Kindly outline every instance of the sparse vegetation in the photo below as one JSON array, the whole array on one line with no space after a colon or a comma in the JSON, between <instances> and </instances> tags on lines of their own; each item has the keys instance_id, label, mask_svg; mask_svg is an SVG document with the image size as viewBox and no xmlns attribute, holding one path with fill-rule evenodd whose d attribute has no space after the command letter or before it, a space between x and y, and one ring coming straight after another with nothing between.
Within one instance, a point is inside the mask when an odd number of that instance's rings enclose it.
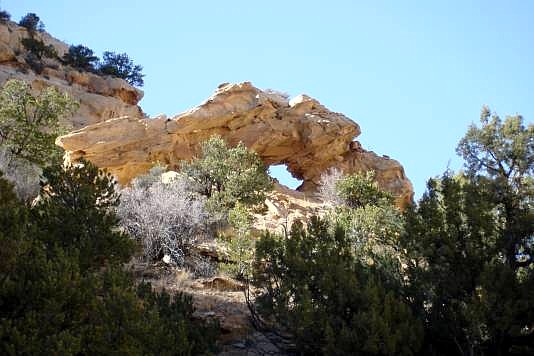
<instances>
[{"instance_id":1,"label":"sparse vegetation","mask_svg":"<svg viewBox=\"0 0 534 356\"><path fill-rule=\"evenodd\" d=\"M45 27L43 22L42 22L37 14L33 13L29 13L20 19L19 24L20 26L24 27L31 33L36 31L43 32Z\"/></svg>"},{"instance_id":2,"label":"sparse vegetation","mask_svg":"<svg viewBox=\"0 0 534 356\"><path fill-rule=\"evenodd\" d=\"M228 262L222 263L220 267L221 271L238 280L247 280L251 278L252 269L251 268L253 262L254 256L255 238L251 231L254 218L246 208L242 204L237 204L229 213L228 220L232 229L230 234L220 237L225 241L228 253Z\"/></svg>"},{"instance_id":3,"label":"sparse vegetation","mask_svg":"<svg viewBox=\"0 0 534 356\"><path fill-rule=\"evenodd\" d=\"M5 23L11 19L11 17L10 13L4 10L0 10L0 23Z\"/></svg>"},{"instance_id":4,"label":"sparse vegetation","mask_svg":"<svg viewBox=\"0 0 534 356\"><path fill-rule=\"evenodd\" d=\"M251 261L253 248L249 232L251 225L250 211L263 204L266 192L273 186L264 165L254 153L249 151L242 145L229 149L221 138L217 137L205 142L202 147L203 153L201 157L184 164L181 172L171 182L163 182L161 176L165 169L157 165L146 175L136 178L129 187L123 190L119 213L124 228L143 245L144 255L150 262L169 254L175 263L181 266L189 263L194 273L201 264L205 262L200 256L190 256L192 246L204 240L213 239L220 228L232 227L231 234L224 238L229 242L231 262L225 266L232 275L242 278Z\"/></svg>"},{"instance_id":5,"label":"sparse vegetation","mask_svg":"<svg viewBox=\"0 0 534 356\"><path fill-rule=\"evenodd\" d=\"M98 63L99 59L98 57L94 55L92 50L82 45L78 45L76 46L70 46L68 52L64 55L63 59L64 63L78 69L87 71L94 72Z\"/></svg>"},{"instance_id":6,"label":"sparse vegetation","mask_svg":"<svg viewBox=\"0 0 534 356\"><path fill-rule=\"evenodd\" d=\"M339 169L335 168L330 168L321 175L320 183L318 189L318 193L321 200L328 204L332 206L338 206L344 203L343 202L336 188L336 186L343 177L342 173Z\"/></svg>"},{"instance_id":7,"label":"sparse vegetation","mask_svg":"<svg viewBox=\"0 0 534 356\"><path fill-rule=\"evenodd\" d=\"M195 254L192 247L202 241L213 239L218 233L226 241L229 253L229 262L222 265L224 271L237 278L243 278L250 273L253 251L253 243L250 233L252 221L251 210L256 209L264 203L265 193L273 187L265 167L256 155L241 145L229 149L221 138L215 137L202 144L202 157L183 164L181 171L171 180L163 182L162 177L165 169L158 165L151 169L149 173L135 179L130 186L122 190L122 198L118 212L125 230L143 245L144 256L147 261L157 260L168 254L176 265L188 267L195 275L212 275L215 270L213 262Z\"/></svg>"},{"instance_id":8,"label":"sparse vegetation","mask_svg":"<svg viewBox=\"0 0 534 356\"><path fill-rule=\"evenodd\" d=\"M36 58L40 60L44 58L57 58L57 53L55 49L52 45L47 45L41 40L35 39L30 37L28 38L22 38L21 42L25 49L35 56Z\"/></svg>"},{"instance_id":9,"label":"sparse vegetation","mask_svg":"<svg viewBox=\"0 0 534 356\"><path fill-rule=\"evenodd\" d=\"M60 59L55 48L50 44L46 44L40 39L35 36L35 31L44 32L44 24L35 13L29 13L20 20L19 25L26 28L30 36L21 40L23 46L29 52L25 60L35 73L41 74L45 67L45 63L41 60L44 58L50 58L59 60L65 64L79 70L87 71L102 75L108 75L126 80L129 84L140 87L144 85L142 70L142 66L134 64L126 53L118 53L107 51L103 53L102 63L91 49L83 45L73 45L69 47L69 51ZM9 14L4 11L0 11L0 22L6 22L9 18Z\"/></svg>"},{"instance_id":10,"label":"sparse vegetation","mask_svg":"<svg viewBox=\"0 0 534 356\"><path fill-rule=\"evenodd\" d=\"M185 256L189 251L193 244L213 237L211 217L206 210L205 205L206 199L195 192L193 187L194 183L183 177L165 183L161 181L162 170L158 167L154 167L146 176L135 179L130 186L122 190L122 198L118 213L121 219L121 224L131 236L142 244L145 258L152 261L165 255L169 255L177 265L183 266Z\"/></svg>"},{"instance_id":11,"label":"sparse vegetation","mask_svg":"<svg viewBox=\"0 0 534 356\"><path fill-rule=\"evenodd\" d=\"M137 86L143 86L144 82L143 79L144 75L142 73L142 66L133 64L133 62L126 53L119 54L107 51L103 55L103 60L99 67L100 73L124 79L125 80L132 85Z\"/></svg>"}]
</instances>

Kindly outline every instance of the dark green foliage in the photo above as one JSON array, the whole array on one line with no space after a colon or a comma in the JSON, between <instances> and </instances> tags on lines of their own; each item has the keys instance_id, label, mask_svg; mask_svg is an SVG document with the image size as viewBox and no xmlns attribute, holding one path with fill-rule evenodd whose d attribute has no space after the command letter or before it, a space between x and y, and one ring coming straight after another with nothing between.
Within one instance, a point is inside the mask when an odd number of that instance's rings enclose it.
<instances>
[{"instance_id":1,"label":"dark green foliage","mask_svg":"<svg viewBox=\"0 0 534 356\"><path fill-rule=\"evenodd\" d=\"M347 206L351 208L357 208L369 205L388 205L393 202L393 198L391 194L379 189L377 182L374 179L374 171L368 171L365 175L355 174L344 177L336 183L336 190L338 195Z\"/></svg>"},{"instance_id":2,"label":"dark green foliage","mask_svg":"<svg viewBox=\"0 0 534 356\"><path fill-rule=\"evenodd\" d=\"M481 355L508 354L527 343L533 348L531 331L524 333L534 315L534 306L529 301L533 300L534 274L531 268L519 268L515 270L505 263L499 247L504 236L504 222L499 214L497 206L491 201L491 185L480 182L474 183L463 177L454 177L445 175L438 181L430 181L428 191L417 207L407 213L406 231L402 245L409 254L407 272L412 283L414 306L426 320L426 340L427 352L436 354Z\"/></svg>"},{"instance_id":3,"label":"dark green foliage","mask_svg":"<svg viewBox=\"0 0 534 356\"><path fill-rule=\"evenodd\" d=\"M11 17L10 13L4 10L0 10L0 23L5 23L11 19Z\"/></svg>"},{"instance_id":4,"label":"dark green foliage","mask_svg":"<svg viewBox=\"0 0 534 356\"><path fill-rule=\"evenodd\" d=\"M64 63L73 67L79 69L87 71L95 71L95 67L100 58L94 55L92 50L82 45L78 45L76 46L70 46L68 52L64 55L63 59Z\"/></svg>"},{"instance_id":5,"label":"dark green foliage","mask_svg":"<svg viewBox=\"0 0 534 356\"><path fill-rule=\"evenodd\" d=\"M465 332L469 327L470 316L468 306L478 284L478 279L486 261L490 262L496 234L495 216L491 215L491 206L484 202L484 197L467 182L462 182L450 176L445 176L439 181L431 180L427 191L417 207L407 212L406 231L403 246L409 255L407 269L414 292L415 309L426 317L426 339L434 353L447 350L455 354L468 354L457 350L466 348L468 341Z\"/></svg>"},{"instance_id":6,"label":"dark green foliage","mask_svg":"<svg viewBox=\"0 0 534 356\"><path fill-rule=\"evenodd\" d=\"M132 85L139 86L143 86L144 82L143 79L144 75L142 73L142 66L133 64L133 62L126 53L119 54L107 51L103 55L103 61L98 69L102 74L109 75L124 79Z\"/></svg>"},{"instance_id":7,"label":"dark green foliage","mask_svg":"<svg viewBox=\"0 0 534 356\"><path fill-rule=\"evenodd\" d=\"M421 323L413 316L408 304L402 296L399 283L384 276L381 270L364 263L354 256L351 242L344 230L338 226L333 232L326 222L313 217L306 229L299 222L293 225L289 236L281 237L265 233L257 243L254 271L254 281L263 291L256 297L256 304L259 312L265 319L290 332L295 338L298 350L304 354L347 355L351 354L368 355L413 355L419 349L422 337Z\"/></svg>"},{"instance_id":8,"label":"dark green foliage","mask_svg":"<svg viewBox=\"0 0 534 356\"><path fill-rule=\"evenodd\" d=\"M418 325L417 319L423 321L422 355L519 355L534 354L534 212L532 203L534 199L534 125L524 125L521 115L508 117L504 121L484 107L481 118L482 127L472 126L458 146L458 152L466 159L466 173L455 174L448 172L438 179L430 179L427 191L417 206L407 208L403 221L391 204L392 198L380 192L370 177L354 176L340 180L336 186L346 206L336 208L330 215L332 221L344 227L348 233L338 228L333 232L312 220L306 233L301 226L294 227L289 237L273 237L267 234L256 245L255 280L262 289L257 299L258 309L263 317L293 334L299 347L304 353L350 354L398 354L416 351L421 334L407 334L401 321L410 320L410 325ZM350 318L344 317L352 308L357 310Z\"/></svg>"},{"instance_id":9,"label":"dark green foliage","mask_svg":"<svg viewBox=\"0 0 534 356\"><path fill-rule=\"evenodd\" d=\"M24 234L23 228L28 222L27 212L25 208L18 199L13 189L13 185L3 178L3 174L0 170L0 199L0 257L0 275L4 274L10 270L16 257L17 244Z\"/></svg>"},{"instance_id":10,"label":"dark green foliage","mask_svg":"<svg viewBox=\"0 0 534 356\"><path fill-rule=\"evenodd\" d=\"M467 174L454 175L447 173L441 179L430 180L427 191L417 206L406 213L406 231L401 238L403 250L407 252L406 269L409 280L414 310L425 320L425 354L444 355L479 355L532 354L534 350L534 295L533 240L534 232L533 191L532 181L534 128L531 124L525 129L519 116L509 117L503 122L495 115L490 119L489 110L483 109L482 127L472 126L457 149L466 159Z\"/></svg>"},{"instance_id":11,"label":"dark green foliage","mask_svg":"<svg viewBox=\"0 0 534 356\"><path fill-rule=\"evenodd\" d=\"M38 40L30 37L28 38L22 38L21 42L24 48L40 60L45 57L50 58L57 58L57 53L55 49L52 45L46 45L42 40Z\"/></svg>"},{"instance_id":12,"label":"dark green foliage","mask_svg":"<svg viewBox=\"0 0 534 356\"><path fill-rule=\"evenodd\" d=\"M28 210L21 202L17 201L11 189L4 180L0 178L0 249L2 255L0 259L0 354L38 354L46 350L58 353L68 354L76 351L78 341L66 330L73 317L65 307L71 306L73 311L84 296L85 289L80 288L78 269L75 257L58 250L51 251L56 257L52 260L48 259L45 245L33 237L38 227L33 225L28 217Z\"/></svg>"},{"instance_id":13,"label":"dark green foliage","mask_svg":"<svg viewBox=\"0 0 534 356\"><path fill-rule=\"evenodd\" d=\"M267 192L272 189L272 182L263 163L255 153L249 150L241 143L235 147L229 148L221 137L213 137L202 144L202 157L183 164L182 171L199 184L202 194L208 197L208 206L213 212L226 213L240 203L247 207L254 207L264 203Z\"/></svg>"},{"instance_id":14,"label":"dark green foliage","mask_svg":"<svg viewBox=\"0 0 534 356\"><path fill-rule=\"evenodd\" d=\"M35 13L28 13L19 21L19 25L26 28L29 32L34 32L36 31L43 32L45 27L44 24L40 19Z\"/></svg>"},{"instance_id":15,"label":"dark green foliage","mask_svg":"<svg viewBox=\"0 0 534 356\"><path fill-rule=\"evenodd\" d=\"M499 247L511 268L515 269L523 263L517 260L516 255L520 253L531 256L526 265L532 266L534 262L534 251L532 251L532 231L534 227L534 213L532 205L534 196L534 124L529 124L526 128L520 115L508 116L503 123L498 115L492 114L488 108L484 106L480 119L482 127L471 126L467 133L458 146L457 151L464 158L466 163L467 173L473 181L488 184L491 195L490 200L495 203L504 222L502 238L498 241Z\"/></svg>"},{"instance_id":16,"label":"dark green foliage","mask_svg":"<svg viewBox=\"0 0 534 356\"><path fill-rule=\"evenodd\" d=\"M155 355L196 355L212 352L216 334L216 325L205 325L193 319L191 300L180 295L171 298L166 292L154 293L149 285L135 286L130 276L120 269L109 269L97 274L80 273L76 254L69 255L59 249L52 255L36 242L28 246L22 244L17 251L18 255L9 271L0 282L0 354L40 354L44 351L51 354L71 355L80 354L92 355L96 354Z\"/></svg>"},{"instance_id":17,"label":"dark green foliage","mask_svg":"<svg viewBox=\"0 0 534 356\"><path fill-rule=\"evenodd\" d=\"M504 122L497 114L491 112L488 107L484 107L481 114L480 120L482 127L472 125L458 146L457 151L465 160L468 172L472 174L484 174L502 184L509 184L518 189L524 187L526 179L534 174L534 124L524 126L522 115L507 116Z\"/></svg>"},{"instance_id":18,"label":"dark green foliage","mask_svg":"<svg viewBox=\"0 0 534 356\"><path fill-rule=\"evenodd\" d=\"M150 284L143 283L138 286L137 291L138 296L149 306L154 314L158 314L159 318L155 319L151 326L152 330L151 334L157 336L151 339L152 344L148 350L157 355L168 355L172 354L187 355L198 355L209 354L215 350L214 346L219 330L218 322L204 323L193 317L194 310L191 297L180 293L171 297L167 292L154 293ZM174 348L170 345L176 345Z\"/></svg>"},{"instance_id":19,"label":"dark green foliage","mask_svg":"<svg viewBox=\"0 0 534 356\"><path fill-rule=\"evenodd\" d=\"M67 94L63 94L53 87L48 87L36 96L32 95L30 86L23 81L15 80L8 80L0 92L0 145L9 150L11 154L17 158L43 165L52 160L59 157L58 149L54 144L55 139L64 130L60 124L60 119L76 111L78 104L71 99Z\"/></svg>"},{"instance_id":20,"label":"dark green foliage","mask_svg":"<svg viewBox=\"0 0 534 356\"><path fill-rule=\"evenodd\" d=\"M81 338L81 349L84 354L92 355L96 354L105 355L111 354L138 355L191 355L208 354L213 351L218 328L216 324L205 324L193 318L193 306L190 298L179 294L172 297L166 292L155 293L149 283L143 283L135 287L129 275L119 270L104 272L103 276L97 283L98 289L91 291L93 295L101 295L101 301L96 303L87 318L87 324Z\"/></svg>"},{"instance_id":21,"label":"dark green foliage","mask_svg":"<svg viewBox=\"0 0 534 356\"><path fill-rule=\"evenodd\" d=\"M30 52L24 57L24 59L26 63L31 69L34 73L38 74L42 74L45 68L45 65L43 61L34 54Z\"/></svg>"},{"instance_id":22,"label":"dark green foliage","mask_svg":"<svg viewBox=\"0 0 534 356\"><path fill-rule=\"evenodd\" d=\"M251 278L251 267L254 255L254 237L252 231L252 226L254 218L244 205L238 203L233 209L229 211L228 218L229 225L232 227L230 234L221 234L221 238L225 241L226 250L228 255L228 263L219 263L219 269L224 273L228 274L233 278L246 281Z\"/></svg>"},{"instance_id":23,"label":"dark green foliage","mask_svg":"<svg viewBox=\"0 0 534 356\"><path fill-rule=\"evenodd\" d=\"M50 170L45 174L49 181L43 201L33 211L18 201L9 184L0 177L0 355L32 354L91 355L95 354L170 355L193 355L209 353L213 348L217 327L194 321L191 300L181 295L171 298L166 292L154 293L147 283L136 287L131 277L118 263L130 257L131 250L127 245L126 237L116 231L115 219L111 210L116 198L109 177L96 172L94 166L85 162L83 167L67 167L64 173ZM63 215L65 227L59 226ZM114 241L102 241L107 238ZM76 220L75 213L80 215Z\"/></svg>"},{"instance_id":24,"label":"dark green foliage","mask_svg":"<svg viewBox=\"0 0 534 356\"><path fill-rule=\"evenodd\" d=\"M372 265L376 268L381 270L382 274L392 280L402 281L401 266L399 262L402 258L402 254L398 247L399 237L403 229L404 222L401 212L395 205L391 194L381 190L374 179L374 173L370 171L363 174L354 174L339 179L336 183L336 193L342 204L333 208L326 216L332 226L339 226L345 230L349 241L352 247L353 255L363 263Z\"/></svg>"},{"instance_id":25,"label":"dark green foliage","mask_svg":"<svg viewBox=\"0 0 534 356\"><path fill-rule=\"evenodd\" d=\"M62 248L77 247L80 251L80 262L82 270L93 267L98 268L108 263L122 263L127 262L133 252L132 241L123 233L117 231L118 221L114 211L119 201L119 195L115 190L115 182L112 176L100 170L88 161L83 160L79 163L71 165L65 169L55 166L45 168L43 174L44 180L41 192L41 198L35 210L35 219L46 232L43 236L43 240L52 245L57 245Z\"/></svg>"}]
</instances>

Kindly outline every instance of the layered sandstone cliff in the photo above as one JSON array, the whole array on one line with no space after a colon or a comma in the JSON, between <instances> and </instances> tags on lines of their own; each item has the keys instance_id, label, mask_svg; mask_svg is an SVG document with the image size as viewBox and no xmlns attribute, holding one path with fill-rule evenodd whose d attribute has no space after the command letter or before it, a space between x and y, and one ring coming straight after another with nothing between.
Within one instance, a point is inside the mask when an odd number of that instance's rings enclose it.
<instances>
[{"instance_id":1,"label":"layered sandstone cliff","mask_svg":"<svg viewBox=\"0 0 534 356\"><path fill-rule=\"evenodd\" d=\"M222 84L211 97L198 106L173 118L161 117L150 119L128 116L116 118L88 126L57 139L57 144L65 149L69 160L76 160L83 156L99 166L107 168L122 184L127 183L136 176L145 172L156 162L164 163L171 169L178 169L181 161L190 159L199 153L199 143L214 135L221 135L231 146L241 142L256 152L267 165L285 164L293 176L304 181L299 191L311 193L315 191L322 174L328 169L334 167L341 169L345 174L370 170L376 171L376 178L382 188L394 193L400 206L410 203L413 193L411 183L406 177L402 166L395 160L364 150L355 139L360 133L359 125L343 115L330 111L316 100L304 95L289 100L282 95L256 88L249 82L237 84Z\"/></svg>"},{"instance_id":2,"label":"layered sandstone cliff","mask_svg":"<svg viewBox=\"0 0 534 356\"><path fill-rule=\"evenodd\" d=\"M28 52L22 44L21 40L30 37L28 31L12 22L0 23L0 85L10 79L20 79L30 84L33 90L37 92L48 86L53 86L64 92L68 93L80 102L80 108L76 114L65 123L68 127L76 129L112 118L127 115L134 117L144 117L143 112L137 104L143 96L143 92L129 84L124 80L107 76L101 76L87 72L81 72L63 64L60 60L47 58L43 59L39 66L32 65ZM33 37L37 40L41 40L47 45L52 45L60 58L68 51L68 45L54 38L45 32L34 32Z\"/></svg>"},{"instance_id":3,"label":"layered sandstone cliff","mask_svg":"<svg viewBox=\"0 0 534 356\"><path fill-rule=\"evenodd\" d=\"M145 172L156 162L166 164L171 169L179 169L180 161L190 159L198 154L199 143L216 134L222 136L231 146L241 142L258 153L266 165L285 164L295 177L304 181L299 191L306 193L306 199L311 199L322 174L331 167L339 168L345 173L375 170L378 183L397 197L400 206L412 201L412 187L401 165L396 161L363 149L355 139L360 133L359 125L343 115L330 111L316 100L304 95L289 100L276 92L259 90L249 83L223 84L202 104L172 118L162 117L147 119L138 104L144 93L121 79L80 71L65 65L60 59L68 50L68 45L43 32L33 33L34 38L54 47L58 55L56 59L43 58L41 68L35 68L29 59L29 54L20 41L31 36L26 29L8 21L0 24L0 85L11 78L25 80L37 92L48 86L54 86L80 101L80 110L64 124L75 131L58 139L57 143L66 150L68 159L75 160L83 156L116 175L120 183L127 183L136 176Z\"/></svg>"}]
</instances>

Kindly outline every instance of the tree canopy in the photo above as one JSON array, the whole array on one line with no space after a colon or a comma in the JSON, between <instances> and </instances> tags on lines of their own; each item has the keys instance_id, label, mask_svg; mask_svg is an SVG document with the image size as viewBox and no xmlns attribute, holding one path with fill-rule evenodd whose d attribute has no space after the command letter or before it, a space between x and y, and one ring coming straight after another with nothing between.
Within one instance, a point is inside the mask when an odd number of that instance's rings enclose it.
<instances>
[{"instance_id":1,"label":"tree canopy","mask_svg":"<svg viewBox=\"0 0 534 356\"><path fill-rule=\"evenodd\" d=\"M54 144L55 139L64 131L61 119L75 112L79 105L66 94L60 92L54 87L45 88L39 95L33 95L28 84L19 80L8 80L0 92L0 146L10 151L13 156L32 162L43 165L57 155L58 149Z\"/></svg>"},{"instance_id":2,"label":"tree canopy","mask_svg":"<svg viewBox=\"0 0 534 356\"><path fill-rule=\"evenodd\" d=\"M533 189L532 182L534 125L524 126L521 116L509 116L504 121L484 107L480 127L473 125L459 144L458 151L466 160L466 172L457 174L448 171L441 178L429 180L427 191L417 206L406 213L406 229L401 240L403 250L407 252L406 264L414 308L425 322L425 353L430 354L484 355L527 354L534 352L534 304L534 274L532 248L534 232Z\"/></svg>"},{"instance_id":3,"label":"tree canopy","mask_svg":"<svg viewBox=\"0 0 534 356\"><path fill-rule=\"evenodd\" d=\"M126 53L118 54L107 50L103 55L103 60L99 67L99 70L102 74L109 75L124 79L132 85L137 86L143 86L144 82L143 79L144 75L142 73L142 66L133 64L133 62Z\"/></svg>"},{"instance_id":4,"label":"tree canopy","mask_svg":"<svg viewBox=\"0 0 534 356\"><path fill-rule=\"evenodd\" d=\"M93 51L89 48L80 44L75 46L70 46L68 52L64 54L63 59L64 63L76 68L83 70L90 71L95 71L98 63L99 59L98 57L94 55Z\"/></svg>"},{"instance_id":5,"label":"tree canopy","mask_svg":"<svg viewBox=\"0 0 534 356\"><path fill-rule=\"evenodd\" d=\"M131 275L121 265L132 257L132 241L120 231L112 208L117 198L111 179L88 162L78 165L50 168L45 171L41 202L32 209L18 201L9 183L0 178L0 354L39 354L45 353L68 355L97 354L189 355L206 354L213 351L217 329L216 325L207 325L193 318L192 299L178 293L172 297L164 291L156 294L148 283L135 284Z\"/></svg>"},{"instance_id":6,"label":"tree canopy","mask_svg":"<svg viewBox=\"0 0 534 356\"><path fill-rule=\"evenodd\" d=\"M235 147L229 148L221 137L214 136L202 144L200 157L182 165L182 171L199 185L201 193L208 198L208 205L211 209L226 212L235 207L238 202L250 208L264 203L267 192L272 189L272 181L267 172L267 168L255 153L249 150L241 143Z\"/></svg>"},{"instance_id":7,"label":"tree canopy","mask_svg":"<svg viewBox=\"0 0 534 356\"><path fill-rule=\"evenodd\" d=\"M308 354L351 354L490 355L525 355L534 353L534 241L533 172L534 124L525 125L520 115L508 116L504 121L484 107L480 126L472 125L458 145L458 152L465 160L465 172L446 172L440 177L429 180L427 190L420 201L402 214L392 204L391 196L379 190L371 174L335 178L336 195L329 200L336 202L324 222L313 218L306 227L296 222L288 236L277 236L267 233L257 242L253 280L258 288L255 306L265 324L293 335L299 351Z\"/></svg>"},{"instance_id":8,"label":"tree canopy","mask_svg":"<svg viewBox=\"0 0 534 356\"><path fill-rule=\"evenodd\" d=\"M24 16L23 16L19 22L19 25L26 28L30 33L37 31L41 31L40 32L44 31L45 26L38 15L34 13L29 13Z\"/></svg>"}]
</instances>

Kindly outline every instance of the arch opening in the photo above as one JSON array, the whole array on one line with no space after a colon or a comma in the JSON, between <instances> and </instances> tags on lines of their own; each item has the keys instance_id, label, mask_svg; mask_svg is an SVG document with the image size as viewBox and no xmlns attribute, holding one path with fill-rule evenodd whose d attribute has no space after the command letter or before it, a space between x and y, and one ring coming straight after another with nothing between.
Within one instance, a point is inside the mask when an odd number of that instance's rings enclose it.
<instances>
[{"instance_id":1,"label":"arch opening","mask_svg":"<svg viewBox=\"0 0 534 356\"><path fill-rule=\"evenodd\" d=\"M271 177L276 179L279 183L288 187L291 189L296 190L303 182L303 180L298 179L294 177L288 170L286 164L279 164L275 165L270 165L268 172Z\"/></svg>"}]
</instances>

